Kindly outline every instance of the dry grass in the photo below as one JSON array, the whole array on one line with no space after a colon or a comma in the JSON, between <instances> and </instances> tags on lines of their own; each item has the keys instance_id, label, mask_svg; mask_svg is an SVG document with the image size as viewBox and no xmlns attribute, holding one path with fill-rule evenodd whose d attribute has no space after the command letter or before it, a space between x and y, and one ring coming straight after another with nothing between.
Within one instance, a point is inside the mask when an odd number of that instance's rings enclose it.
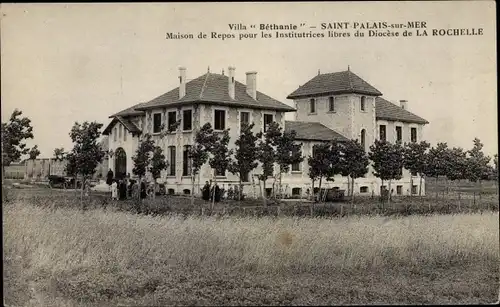
<instances>
[{"instance_id":1,"label":"dry grass","mask_svg":"<svg viewBox=\"0 0 500 307\"><path fill-rule=\"evenodd\" d=\"M17 305L57 305L78 306L103 304L154 305L230 305L325 304L491 302L498 298L499 231L498 213L421 216L401 218L375 217L356 217L347 219L239 218L159 217L132 215L128 213L102 210L47 209L16 203L5 207L3 216L6 284L5 303Z\"/></svg>"}]
</instances>

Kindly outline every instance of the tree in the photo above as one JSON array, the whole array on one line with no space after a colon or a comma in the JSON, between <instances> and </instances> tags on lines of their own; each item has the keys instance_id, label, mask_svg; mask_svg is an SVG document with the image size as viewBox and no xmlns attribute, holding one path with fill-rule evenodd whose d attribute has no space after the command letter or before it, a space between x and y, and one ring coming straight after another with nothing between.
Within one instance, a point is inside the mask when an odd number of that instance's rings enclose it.
<instances>
[{"instance_id":1,"label":"tree","mask_svg":"<svg viewBox=\"0 0 500 307\"><path fill-rule=\"evenodd\" d=\"M491 158L484 155L482 151L483 145L479 139L475 138L473 141L474 145L472 149L467 152L469 157L468 162L468 179L472 182L476 182L480 181L482 176L487 170L487 166Z\"/></svg>"},{"instance_id":2,"label":"tree","mask_svg":"<svg viewBox=\"0 0 500 307\"><path fill-rule=\"evenodd\" d=\"M499 177L498 170L498 154L495 154L493 160L493 177L495 181L498 181L498 175Z\"/></svg>"},{"instance_id":3,"label":"tree","mask_svg":"<svg viewBox=\"0 0 500 307\"><path fill-rule=\"evenodd\" d=\"M319 199L321 200L321 191L322 181L324 177L328 181L333 181L334 176L342 171L340 163L341 161L340 145L335 140L334 142L317 144L313 146L312 155L308 156L309 176L312 181L312 191L313 197L315 200L314 184L315 180L319 180L319 187L320 195Z\"/></svg>"},{"instance_id":4,"label":"tree","mask_svg":"<svg viewBox=\"0 0 500 307\"><path fill-rule=\"evenodd\" d=\"M161 147L159 146L155 146L153 150L152 156L151 158L149 170L151 173L154 180L154 190L153 197L155 197L157 188L157 179L161 177L161 171L166 169L168 166L165 156Z\"/></svg>"},{"instance_id":5,"label":"tree","mask_svg":"<svg viewBox=\"0 0 500 307\"><path fill-rule=\"evenodd\" d=\"M239 179L239 189L238 200L241 200L242 183L242 179L245 176L249 176L250 172L258 166L257 159L258 155L256 143L258 139L256 135L252 131L254 125L253 123L249 125L245 124L242 125L241 130L240 136L235 142L236 147L234 159L230 163L228 169L232 174L237 174Z\"/></svg>"},{"instance_id":6,"label":"tree","mask_svg":"<svg viewBox=\"0 0 500 307\"><path fill-rule=\"evenodd\" d=\"M39 152L37 145L33 146L35 147L32 147L28 154L29 154L29 159L32 160L32 169L31 173L33 176L35 165L35 161L40 154L40 150Z\"/></svg>"},{"instance_id":7,"label":"tree","mask_svg":"<svg viewBox=\"0 0 500 307\"><path fill-rule=\"evenodd\" d=\"M405 144L403 154L403 163L404 167L410 171L411 175L411 184L413 187L413 174L417 174L420 176L419 191L419 196L421 196L422 177L425 172L427 165L426 166L427 156L427 151L431 145L423 140L419 143L409 143Z\"/></svg>"},{"instance_id":8,"label":"tree","mask_svg":"<svg viewBox=\"0 0 500 307\"><path fill-rule=\"evenodd\" d=\"M303 162L304 158L301 151L302 144L295 142L296 135L296 131L293 130L291 131L277 134L273 141L273 142L276 147L276 156L275 160L278 165L279 169L279 193L280 197L282 193L282 173L288 173L292 164Z\"/></svg>"},{"instance_id":9,"label":"tree","mask_svg":"<svg viewBox=\"0 0 500 307\"><path fill-rule=\"evenodd\" d=\"M191 171L192 188L191 199L191 205L194 205L194 195L195 179L196 175L200 172L201 168L208 160L212 145L215 144L215 135L210 123L206 123L196 132L195 136L195 140L188 153L188 158L191 159L192 164Z\"/></svg>"},{"instance_id":10,"label":"tree","mask_svg":"<svg viewBox=\"0 0 500 307\"><path fill-rule=\"evenodd\" d=\"M447 171L446 175L447 179L455 183L460 180L466 179L467 175L467 154L461 147L455 147L446 151L446 157L449 162L448 164Z\"/></svg>"},{"instance_id":11,"label":"tree","mask_svg":"<svg viewBox=\"0 0 500 307\"><path fill-rule=\"evenodd\" d=\"M341 144L341 159L340 163L342 170L342 175L350 177L351 181L351 202L355 201L354 200L354 185L355 179L363 177L368 173L368 168L369 162L368 157L365 151L363 146L356 140L349 140Z\"/></svg>"},{"instance_id":12,"label":"tree","mask_svg":"<svg viewBox=\"0 0 500 307\"><path fill-rule=\"evenodd\" d=\"M9 166L11 163L20 159L22 155L28 154L29 150L26 146L25 140L29 139L33 139L33 128L31 125L31 120L26 117L21 117L22 111L15 109L7 123L2 123L1 129L2 139L2 179L5 173L5 166Z\"/></svg>"},{"instance_id":13,"label":"tree","mask_svg":"<svg viewBox=\"0 0 500 307\"><path fill-rule=\"evenodd\" d=\"M60 161L64 160L66 154L64 150L64 148L60 147L62 148L55 148L54 151L54 158L56 161Z\"/></svg>"},{"instance_id":14,"label":"tree","mask_svg":"<svg viewBox=\"0 0 500 307\"><path fill-rule=\"evenodd\" d=\"M438 143L436 147L431 147L429 150L427 155L425 173L426 177L434 177L436 181L437 186L438 176L446 176L449 165L449 160L445 157L447 156L448 144L440 142L442 143ZM436 189L436 199L439 192Z\"/></svg>"},{"instance_id":15,"label":"tree","mask_svg":"<svg viewBox=\"0 0 500 307\"><path fill-rule=\"evenodd\" d=\"M255 136L258 138L257 149L257 160L261 163L262 169L262 173L258 175L258 180L263 182L263 190L261 191L264 205L265 207L267 205L266 200L266 182L269 176L273 176L274 172L274 166L276 159L276 151L274 145L274 141L276 137L280 135L279 126L276 122L271 122L268 126L265 133L260 132Z\"/></svg>"},{"instance_id":16,"label":"tree","mask_svg":"<svg viewBox=\"0 0 500 307\"><path fill-rule=\"evenodd\" d=\"M82 124L76 122L72 128L69 135L74 145L70 155L69 153L70 158L67 165L70 165L70 170L74 171L75 177L80 174L82 177L82 185L81 196L83 199L83 190L85 187L86 180L94 174L97 166L101 163L104 157L105 153L102 149L100 143L97 141L101 134L100 129L104 126L100 123L86 121ZM75 186L76 184L76 177L75 179Z\"/></svg>"},{"instance_id":17,"label":"tree","mask_svg":"<svg viewBox=\"0 0 500 307\"><path fill-rule=\"evenodd\" d=\"M482 184L481 179L488 169L487 166L491 159L490 157L485 156L482 151L483 145L479 139L475 138L473 141L474 145L472 149L468 151L467 175L467 179L472 182L479 182L480 186L480 197L482 192Z\"/></svg>"},{"instance_id":18,"label":"tree","mask_svg":"<svg viewBox=\"0 0 500 307\"><path fill-rule=\"evenodd\" d=\"M383 140L376 140L373 145L370 146L369 158L373 163L374 175L382 180L382 185L384 185L384 181L389 181L388 189L389 195L388 199L390 204L391 194L391 180L398 180L402 178L403 158L403 147L398 143L392 144ZM382 195L382 199L384 199L384 195Z\"/></svg>"},{"instance_id":19,"label":"tree","mask_svg":"<svg viewBox=\"0 0 500 307\"><path fill-rule=\"evenodd\" d=\"M229 150L228 147L230 139L229 134L229 128L219 133L215 133L216 139L217 139L209 149L210 153L212 157L209 160L209 164L214 171L214 190L211 210L212 210L215 202L215 194L216 190L215 187L217 184L217 175L225 173L228 168L233 150Z\"/></svg>"},{"instance_id":20,"label":"tree","mask_svg":"<svg viewBox=\"0 0 500 307\"><path fill-rule=\"evenodd\" d=\"M40 154L40 150L39 152L38 147L36 144L34 147L33 146L29 152L29 159L33 160L37 159L37 158Z\"/></svg>"},{"instance_id":21,"label":"tree","mask_svg":"<svg viewBox=\"0 0 500 307\"><path fill-rule=\"evenodd\" d=\"M139 190L141 183L142 179L146 174L146 172L150 163L151 158L151 154L155 148L154 142L151 138L151 134L145 134L143 138L141 139L135 155L132 158L134 164L133 171L132 169L133 174L139 177ZM138 193L139 197L140 200L140 193Z\"/></svg>"}]
</instances>

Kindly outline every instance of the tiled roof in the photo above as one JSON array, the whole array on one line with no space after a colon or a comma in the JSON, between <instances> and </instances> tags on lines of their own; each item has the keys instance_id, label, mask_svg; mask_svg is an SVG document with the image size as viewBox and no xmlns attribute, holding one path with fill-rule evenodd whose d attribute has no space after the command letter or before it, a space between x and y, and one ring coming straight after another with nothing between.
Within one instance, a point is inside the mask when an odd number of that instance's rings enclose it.
<instances>
[{"instance_id":1,"label":"tiled roof","mask_svg":"<svg viewBox=\"0 0 500 307\"><path fill-rule=\"evenodd\" d=\"M133 134L140 134L141 130L133 123L128 119L124 118L121 116L117 116L113 118L113 119L104 130L102 134L105 135L109 135L110 131L117 121L118 122L122 123L125 128L130 132Z\"/></svg>"},{"instance_id":2,"label":"tiled roof","mask_svg":"<svg viewBox=\"0 0 500 307\"><path fill-rule=\"evenodd\" d=\"M430 123L426 120L404 109L399 106L392 103L386 100L381 97L376 97L376 119L385 120L398 121L405 122L423 124L427 124Z\"/></svg>"},{"instance_id":3,"label":"tiled roof","mask_svg":"<svg viewBox=\"0 0 500 307\"><path fill-rule=\"evenodd\" d=\"M288 111L296 111L293 107L289 106L258 91L257 92L257 99L255 100L246 93L246 85L235 80L235 99L230 99L228 91L228 76L212 73L207 73L186 83L186 94L183 98L179 99L179 87L157 97L148 102L141 103L121 111L109 117L138 115L143 114L143 110L156 107L170 106L194 103L209 103L239 107L244 107L273 110Z\"/></svg>"},{"instance_id":4,"label":"tiled roof","mask_svg":"<svg viewBox=\"0 0 500 307\"><path fill-rule=\"evenodd\" d=\"M140 111L135 108L139 107L145 103L140 103L133 106L119 112L108 117L111 118L118 116L127 116L140 115L144 113L143 111Z\"/></svg>"},{"instance_id":5,"label":"tiled roof","mask_svg":"<svg viewBox=\"0 0 500 307\"><path fill-rule=\"evenodd\" d=\"M212 73L207 73L186 83L186 94L183 98L179 99L179 87L155 98L148 102L136 107L136 110L145 110L150 108L191 103L212 103L233 106L285 111L296 111L293 107L287 105L258 91L257 92L257 98L255 101L246 91L246 85L235 80L235 98L231 99L228 92L228 76Z\"/></svg>"},{"instance_id":6,"label":"tiled roof","mask_svg":"<svg viewBox=\"0 0 500 307\"><path fill-rule=\"evenodd\" d=\"M348 139L336 131L330 129L322 124L315 122L288 121L285 121L285 131L290 131L295 130L297 140L306 140L325 141L338 140L340 141Z\"/></svg>"},{"instance_id":7,"label":"tiled roof","mask_svg":"<svg viewBox=\"0 0 500 307\"><path fill-rule=\"evenodd\" d=\"M379 96L383 94L382 93L355 74L349 70L346 71L323 74L319 74L307 82L289 95L286 99L292 99L302 97L325 94L357 93Z\"/></svg>"}]
</instances>

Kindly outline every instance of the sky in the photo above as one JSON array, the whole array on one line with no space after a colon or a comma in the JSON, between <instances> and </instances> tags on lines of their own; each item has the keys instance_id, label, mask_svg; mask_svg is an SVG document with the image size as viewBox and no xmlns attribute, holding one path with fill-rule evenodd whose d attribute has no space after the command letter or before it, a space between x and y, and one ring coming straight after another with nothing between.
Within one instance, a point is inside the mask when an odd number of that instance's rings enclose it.
<instances>
[{"instance_id":1,"label":"sky","mask_svg":"<svg viewBox=\"0 0 500 307\"><path fill-rule=\"evenodd\" d=\"M383 97L391 101L408 100L409 110L431 122L424 128L424 137L432 144L447 142L449 146L471 148L474 136L481 138L486 153L492 155L498 151L497 120L496 29L495 3L487 1L462 2L395 2L221 3L38 4L1 4L1 100L2 122L6 122L15 107L32 120L34 139L27 142L29 146L37 144L43 157L52 157L54 148L63 147L68 150L72 148L69 132L74 122L97 121L107 126L110 115L138 103L150 100L178 86L178 67L187 67L187 79L193 79L208 71L219 73L230 65L236 67L236 80L245 83L245 71L257 71L257 90L292 106L286 96L319 73L351 70L383 93ZM196 36L199 32L240 33L229 29L228 24L304 24L308 27L337 21L360 22L386 21L392 23L424 20L429 28L483 28L483 36L435 36L403 38L366 37L362 38L209 40L165 40L165 32L192 33Z\"/></svg>"}]
</instances>

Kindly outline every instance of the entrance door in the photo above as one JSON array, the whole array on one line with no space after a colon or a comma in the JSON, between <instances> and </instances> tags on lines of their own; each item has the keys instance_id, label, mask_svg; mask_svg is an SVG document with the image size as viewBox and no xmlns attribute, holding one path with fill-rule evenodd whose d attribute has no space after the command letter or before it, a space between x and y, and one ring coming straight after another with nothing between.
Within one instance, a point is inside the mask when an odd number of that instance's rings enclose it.
<instances>
[{"instance_id":1,"label":"entrance door","mask_svg":"<svg viewBox=\"0 0 500 307\"><path fill-rule=\"evenodd\" d=\"M126 155L126 154L123 148L120 147L116 149L115 156L115 178L120 179L121 179L125 178L127 169L126 160L127 160Z\"/></svg>"}]
</instances>

